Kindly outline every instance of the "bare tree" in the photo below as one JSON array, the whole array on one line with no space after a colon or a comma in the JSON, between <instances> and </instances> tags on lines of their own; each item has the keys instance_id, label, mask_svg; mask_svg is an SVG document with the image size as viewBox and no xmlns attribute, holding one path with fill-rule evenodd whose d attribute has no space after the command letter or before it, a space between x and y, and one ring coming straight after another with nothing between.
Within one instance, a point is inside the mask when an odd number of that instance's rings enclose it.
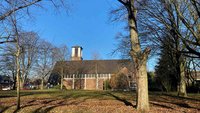
<instances>
[{"instance_id":1,"label":"bare tree","mask_svg":"<svg viewBox=\"0 0 200 113\"><path fill-rule=\"evenodd\" d=\"M31 6L43 7L39 4L39 3L45 0L2 0L0 3L0 7L2 10L0 12L0 21L4 20L8 17L12 15L13 13L18 12L24 10L28 12L29 14L28 10L29 12L28 8ZM64 0L49 0L55 7L56 8L60 8L58 7L65 6L66 8L66 4Z\"/></svg>"},{"instance_id":2,"label":"bare tree","mask_svg":"<svg viewBox=\"0 0 200 113\"><path fill-rule=\"evenodd\" d=\"M4 0L0 2L1 4L0 6L2 7L0 8L4 10L1 10L0 21L3 20L19 10L26 8L37 3L38 2L43 1L41 0L20 0L22 1L13 0L15 1L11 0ZM16 5L13 5L14 4Z\"/></svg>"},{"instance_id":3,"label":"bare tree","mask_svg":"<svg viewBox=\"0 0 200 113\"><path fill-rule=\"evenodd\" d=\"M20 108L20 76L21 72L20 67L21 69L21 64L20 57L23 56L22 53L24 48L21 48L20 43L20 37L19 20L18 16L24 15L22 16L24 17L30 14L29 11L29 7L31 6L42 7L42 5L37 3L44 1L45 0L3 0L1 1L0 2L0 27L1 25L0 30L1 34L0 35L0 44L4 44L8 42L14 42L15 44L16 49L15 53L16 59L16 71L17 89L17 110L21 109ZM50 0L50 1L53 5L55 8L59 8L62 4L62 7L65 3L65 1L63 0ZM28 65L30 64L29 62ZM24 72L26 73L25 70ZM2 48L4 48L3 46ZM29 65L28 67L30 67Z\"/></svg>"},{"instance_id":4,"label":"bare tree","mask_svg":"<svg viewBox=\"0 0 200 113\"><path fill-rule=\"evenodd\" d=\"M193 56L194 55L200 57L200 51L198 50L200 47L200 34L199 36L200 30L200 17L199 15L200 1L196 0L190 0L186 1L182 0L180 1L176 0L174 1L166 1L165 3L169 5L170 3L168 2L171 2L171 7L174 8L174 11L178 17L183 26L183 28L186 28L189 33L184 36L184 35L179 33L177 29L176 30L175 32L179 35L179 37L183 43L186 47L187 50L186 51L182 51L182 53L188 53L193 54L192 56L187 54L187 56L191 57L195 57ZM177 27L176 25L175 27ZM182 7L183 6L185 7Z\"/></svg>"},{"instance_id":5,"label":"bare tree","mask_svg":"<svg viewBox=\"0 0 200 113\"><path fill-rule=\"evenodd\" d=\"M147 4L143 5L143 12L139 14L141 18L138 20L142 20L138 23L142 26L143 32L140 34L142 34L147 38L152 37L148 40L150 40L159 45L159 42L163 41L162 39L163 35L168 36L173 39L175 44L175 41L179 43L180 46L184 47L179 50L181 54L187 57L199 58L199 50L200 44L198 40L199 40L199 19L200 19L198 15L199 9L199 1L197 0L160 0L156 1L152 0L148 0ZM195 6L193 2L195 2Z\"/></svg>"},{"instance_id":6,"label":"bare tree","mask_svg":"<svg viewBox=\"0 0 200 113\"><path fill-rule=\"evenodd\" d=\"M118 54L123 58L121 59L131 59L131 57L129 53L131 45L130 41L130 37L124 34L120 33L119 32L116 36L116 40L118 41L116 45L116 48L113 50L111 54L113 55Z\"/></svg>"},{"instance_id":7,"label":"bare tree","mask_svg":"<svg viewBox=\"0 0 200 113\"><path fill-rule=\"evenodd\" d=\"M138 35L137 18L136 20L137 12L136 1L134 0L118 0L126 9L128 13L128 22L130 34L130 38L131 46L130 55L134 63L135 71L136 69L137 83L137 109L142 112L148 112L149 108L149 104L148 89L147 73L146 64L148 56L150 52L150 48L146 48L145 50L142 50L141 47Z\"/></svg>"},{"instance_id":8,"label":"bare tree","mask_svg":"<svg viewBox=\"0 0 200 113\"><path fill-rule=\"evenodd\" d=\"M1 60L0 64L1 66L1 72L7 75L12 76L13 81L13 85L14 84L12 89L14 89L15 91L16 85L16 61L15 52L16 54L15 49L16 51L15 46L16 45L7 44L3 50L3 54L1 54Z\"/></svg>"},{"instance_id":9,"label":"bare tree","mask_svg":"<svg viewBox=\"0 0 200 113\"><path fill-rule=\"evenodd\" d=\"M186 57L198 58L199 46L198 42L198 38L195 38L195 33L191 33L191 32L188 27L188 26L185 25L183 20L181 20L180 16L181 15L177 16L177 11L174 5L180 4L179 5L177 5L181 7L177 7L184 16L186 22L188 22L188 25L192 26L192 28L198 35L198 26L199 18L194 18L198 16L198 8L195 9L194 7L199 7L198 1L194 1L196 5L197 6L193 6L190 1L185 2L181 0L182 1L160 0L157 1L151 0L148 1L140 1L136 3L137 7L139 10L137 18L138 23L138 32L140 37L141 47L145 47L147 46L151 47L151 49L155 50L151 53L159 53L157 51L164 41L164 39L166 36L170 39L173 44L172 46L168 45L171 47L174 54L174 58L176 58L175 62L177 72L176 75L179 79L178 80L178 95L186 96L185 74L185 71L187 59ZM128 36L124 35L118 35L120 42L116 51L118 51L127 58L128 55L123 53L128 53L130 43L127 43L131 41L129 41ZM111 12L119 14L112 20L117 20L119 17L122 20L128 18L125 16L122 17L122 13L120 12L124 12L125 7L121 7L118 9ZM178 3L173 3L173 2L177 2Z\"/></svg>"},{"instance_id":10,"label":"bare tree","mask_svg":"<svg viewBox=\"0 0 200 113\"><path fill-rule=\"evenodd\" d=\"M36 33L32 32L20 32L19 35L20 47L21 51L20 58L20 71L21 75L20 80L21 80L20 84L21 86L19 87L23 88L24 84L25 83L30 71L31 71L33 65L35 60L36 60L37 48L38 40L39 38ZM2 55L3 60L2 63L4 66L5 68L3 69L7 71L5 72L10 72L7 74L11 75L12 74L14 82L17 80L15 80L16 76L15 77L16 69L16 65L15 61L16 61L15 53L17 48L15 47L13 43L8 43L3 45L5 45L5 48L2 50L4 51ZM14 87L15 89L15 86Z\"/></svg>"},{"instance_id":11,"label":"bare tree","mask_svg":"<svg viewBox=\"0 0 200 113\"><path fill-rule=\"evenodd\" d=\"M65 71L67 67L68 69L67 63L66 65L65 61L69 60L69 51L67 46L65 45L63 45L57 48L54 48L53 56L56 62L58 62L56 61L60 62L59 66L60 70L59 74L60 72L60 79L61 77L60 81L61 85L60 83L60 88L62 91L63 87L64 73L64 69Z\"/></svg>"},{"instance_id":12,"label":"bare tree","mask_svg":"<svg viewBox=\"0 0 200 113\"><path fill-rule=\"evenodd\" d=\"M41 0L19 0L21 1L17 0L2 0L0 3L0 9L1 7L0 16L0 21L4 28L2 31L3 31L2 35L0 37L0 41L1 39L0 44L1 44L9 42L15 42L14 38L12 37L11 33L9 33L6 31L10 30L7 28L7 24L10 24L6 22L10 20L8 20L10 16L14 15L15 14L20 11L24 11L21 9L27 9L26 11L29 11L27 8L32 5L34 5L38 2L43 1ZM3 33L5 32L7 32L7 33Z\"/></svg>"},{"instance_id":13,"label":"bare tree","mask_svg":"<svg viewBox=\"0 0 200 113\"><path fill-rule=\"evenodd\" d=\"M94 68L96 76L95 79L96 77L96 89L98 90L99 85L98 82L99 81L98 78L99 80L98 75L99 71L98 73L99 68L100 64L99 66L98 60L100 59L100 54L97 52L93 52L92 54L92 58L94 61L94 65L93 63L94 67Z\"/></svg>"},{"instance_id":14,"label":"bare tree","mask_svg":"<svg viewBox=\"0 0 200 113\"><path fill-rule=\"evenodd\" d=\"M170 46L172 51L175 53L173 58L176 58L175 62L177 72L176 75L179 79L178 80L178 95L186 96L186 86L184 80L185 82L185 62L187 62L187 57L194 58L198 58L199 56L199 38L198 34L199 30L199 20L198 15L199 9L196 7L199 7L199 1L193 0L160 0L156 1L152 0L148 0L150 1L147 1L145 5L144 5L140 3L143 7L142 6L142 10L139 14L139 20L138 25L142 27L140 27L142 32L140 32L141 36L142 37L143 37L147 40L150 45L152 42L160 47L161 43L163 43L165 37L168 37L173 44Z\"/></svg>"},{"instance_id":15,"label":"bare tree","mask_svg":"<svg viewBox=\"0 0 200 113\"><path fill-rule=\"evenodd\" d=\"M39 42L39 35L38 37L37 33L33 32L22 32L24 33L20 33L20 42L21 52L22 50L20 58L21 70L21 88L23 88L24 84L25 83L26 83L27 78L30 73L31 70L33 65L36 60L37 55L37 51L39 43L38 40Z\"/></svg>"},{"instance_id":16,"label":"bare tree","mask_svg":"<svg viewBox=\"0 0 200 113\"><path fill-rule=\"evenodd\" d=\"M19 39L20 39L18 27L16 17L16 15L12 16L11 15L10 20L11 22L13 27L13 31L14 35L13 36L15 37L16 43L15 41L16 51L15 55L16 57L16 71L17 69L16 74L17 88L17 110L21 109L20 108L20 56L21 52L20 43Z\"/></svg>"},{"instance_id":17,"label":"bare tree","mask_svg":"<svg viewBox=\"0 0 200 113\"><path fill-rule=\"evenodd\" d=\"M52 69L53 69L54 62L52 61L54 61L52 55L53 46L49 42L42 40L38 48L38 54L37 58L36 69L35 69L39 78L41 79L41 88L43 91L44 85L44 81L46 77L50 74Z\"/></svg>"},{"instance_id":18,"label":"bare tree","mask_svg":"<svg viewBox=\"0 0 200 113\"><path fill-rule=\"evenodd\" d=\"M14 38L12 37L12 33L4 33L8 30L7 25L10 23L7 23L9 16L11 16L15 13L22 15L23 15L23 18L27 16L30 16L31 12L30 7L44 8L42 3L47 1L43 0L1 0L0 3L0 24L1 22L0 27L1 25L0 31L2 31L2 33L0 35L0 44L2 44L10 42L15 42ZM65 8L68 9L66 0L49 0L48 2L52 4L57 10L61 8Z\"/></svg>"}]
</instances>

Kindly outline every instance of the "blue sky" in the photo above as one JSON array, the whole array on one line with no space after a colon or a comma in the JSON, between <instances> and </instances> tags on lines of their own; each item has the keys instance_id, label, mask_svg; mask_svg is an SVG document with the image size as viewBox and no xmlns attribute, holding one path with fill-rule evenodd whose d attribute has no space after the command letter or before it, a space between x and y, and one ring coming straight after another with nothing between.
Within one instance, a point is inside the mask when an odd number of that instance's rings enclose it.
<instances>
[{"instance_id":1,"label":"blue sky","mask_svg":"<svg viewBox=\"0 0 200 113\"><path fill-rule=\"evenodd\" d=\"M115 44L117 43L115 39L116 34L123 31L124 23L111 23L109 20L109 12L115 7L120 4L116 0L71 0L69 4L70 8L68 13L61 11L57 14L52 7L46 6L44 10L38 9L33 9L32 14L34 18L33 21L27 22L24 24L25 30L32 30L38 32L41 38L47 40L55 45L61 45L66 44L71 50L71 46L78 45L83 46L83 59L91 59L94 52L99 53L101 59L119 59L119 56L111 56L111 52L115 49ZM155 64L154 60L150 60L148 64L148 69L152 71Z\"/></svg>"}]
</instances>

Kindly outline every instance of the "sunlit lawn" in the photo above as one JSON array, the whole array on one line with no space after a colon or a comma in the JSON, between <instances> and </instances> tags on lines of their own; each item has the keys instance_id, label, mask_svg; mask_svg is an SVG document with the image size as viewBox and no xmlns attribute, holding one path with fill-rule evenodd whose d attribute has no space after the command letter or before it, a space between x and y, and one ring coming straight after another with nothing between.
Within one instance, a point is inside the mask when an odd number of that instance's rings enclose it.
<instances>
[{"instance_id":1,"label":"sunlit lawn","mask_svg":"<svg viewBox=\"0 0 200 113\"><path fill-rule=\"evenodd\" d=\"M62 90L64 91L56 90L46 90L42 91L38 90L28 90L20 92L22 96L21 99L21 109L18 111L16 111L16 91L0 91L0 112L11 113L15 112L24 113L44 113L48 112L55 113L55 112L60 113L129 113L136 112L136 105L135 98L136 96L134 92L122 92L102 91L98 91L68 90ZM163 112L190 112L192 113L200 111L200 94L189 94L189 98L180 98L174 95L176 93L164 94L157 92L150 92L150 104L151 110L149 111L153 113L158 112L158 113Z\"/></svg>"}]
</instances>

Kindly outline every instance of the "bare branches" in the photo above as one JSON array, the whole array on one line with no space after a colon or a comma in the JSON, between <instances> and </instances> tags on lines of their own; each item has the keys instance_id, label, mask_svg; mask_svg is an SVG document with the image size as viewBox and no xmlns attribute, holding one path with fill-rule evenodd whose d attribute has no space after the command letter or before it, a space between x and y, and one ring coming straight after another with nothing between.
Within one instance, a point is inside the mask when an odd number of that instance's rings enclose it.
<instances>
[{"instance_id":1,"label":"bare branches","mask_svg":"<svg viewBox=\"0 0 200 113\"><path fill-rule=\"evenodd\" d=\"M5 41L0 41L0 44L9 43L13 43L17 41L15 40L7 40Z\"/></svg>"},{"instance_id":2,"label":"bare branches","mask_svg":"<svg viewBox=\"0 0 200 113\"><path fill-rule=\"evenodd\" d=\"M30 8L31 6L42 7L43 9L43 5L41 4L40 3L45 0L2 0L0 3L0 23L1 21L0 31L3 33L0 36L0 44L2 44L10 42L14 42L14 40L9 38L11 37L9 36L13 29L12 30L11 24L10 24L12 20L12 16L16 16L16 21L18 21L22 18L27 17L27 14L29 17L31 13ZM65 6L67 6L65 0L48 0L49 4L52 4L55 9L56 7L56 10L60 8L64 8L68 9L69 8ZM2 38L5 37L7 38ZM20 15L20 19L19 17ZM13 38L13 35L12 36ZM7 36L9 37L6 37Z\"/></svg>"},{"instance_id":3,"label":"bare branches","mask_svg":"<svg viewBox=\"0 0 200 113\"><path fill-rule=\"evenodd\" d=\"M179 51L185 51L187 50L198 57L200 51L197 49L200 47L198 31L199 19L194 16L198 13L196 13L193 6L192 6L191 2L182 2L184 1L174 2L176 1L171 2L164 0L160 0L157 4L156 2L155 4L153 0L148 2L150 2L151 3L147 5L146 10L144 10L144 19L145 17L145 13L147 18L147 21L142 20L139 24L142 22L144 24L141 26L148 27L147 31L153 31L146 37L151 37L153 33L154 34L159 36L156 37L160 38L160 41L162 41L162 35L167 36L175 41L180 39L180 44L182 44L182 46ZM159 29L156 27L159 26Z\"/></svg>"},{"instance_id":4,"label":"bare branches","mask_svg":"<svg viewBox=\"0 0 200 113\"><path fill-rule=\"evenodd\" d=\"M120 6L120 7L111 11L110 12L110 19L108 19L112 22L122 21L126 21L128 17L126 8L124 6Z\"/></svg>"},{"instance_id":5,"label":"bare branches","mask_svg":"<svg viewBox=\"0 0 200 113\"><path fill-rule=\"evenodd\" d=\"M41 0L35 0L31 2L27 2L27 3L17 7L12 8L14 9L9 10L1 15L0 16L0 21L5 19L5 18L9 16L15 12L19 10L30 6L38 2L43 1ZM6 0L6 2L10 3L8 4L14 4L10 1Z\"/></svg>"},{"instance_id":6,"label":"bare branches","mask_svg":"<svg viewBox=\"0 0 200 113\"><path fill-rule=\"evenodd\" d=\"M119 2L125 6L129 5L128 4L128 0L118 0Z\"/></svg>"},{"instance_id":7,"label":"bare branches","mask_svg":"<svg viewBox=\"0 0 200 113\"><path fill-rule=\"evenodd\" d=\"M190 0L196 11L200 19L200 1L196 0Z\"/></svg>"}]
</instances>

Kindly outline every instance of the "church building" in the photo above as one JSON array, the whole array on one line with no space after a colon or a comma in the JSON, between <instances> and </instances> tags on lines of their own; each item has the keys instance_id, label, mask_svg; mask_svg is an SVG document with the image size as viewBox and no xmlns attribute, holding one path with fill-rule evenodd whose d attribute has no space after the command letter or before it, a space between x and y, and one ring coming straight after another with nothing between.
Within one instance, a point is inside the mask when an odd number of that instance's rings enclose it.
<instances>
[{"instance_id":1,"label":"church building","mask_svg":"<svg viewBox=\"0 0 200 113\"><path fill-rule=\"evenodd\" d=\"M57 62L53 69L52 74L57 74L58 76L63 75L64 79L63 83L66 89L76 89L95 90L104 90L105 88L106 83L111 81L111 78L115 76L120 73L122 73L126 76L128 80L128 84L129 88L130 88L134 87L131 85L135 83L135 79L133 77L132 79L133 71L130 71L132 66L132 62L129 60L119 59L121 60L83 60L82 56L82 52L83 48L79 46L73 46L72 49L71 60L69 61L61 61Z\"/></svg>"}]
</instances>

